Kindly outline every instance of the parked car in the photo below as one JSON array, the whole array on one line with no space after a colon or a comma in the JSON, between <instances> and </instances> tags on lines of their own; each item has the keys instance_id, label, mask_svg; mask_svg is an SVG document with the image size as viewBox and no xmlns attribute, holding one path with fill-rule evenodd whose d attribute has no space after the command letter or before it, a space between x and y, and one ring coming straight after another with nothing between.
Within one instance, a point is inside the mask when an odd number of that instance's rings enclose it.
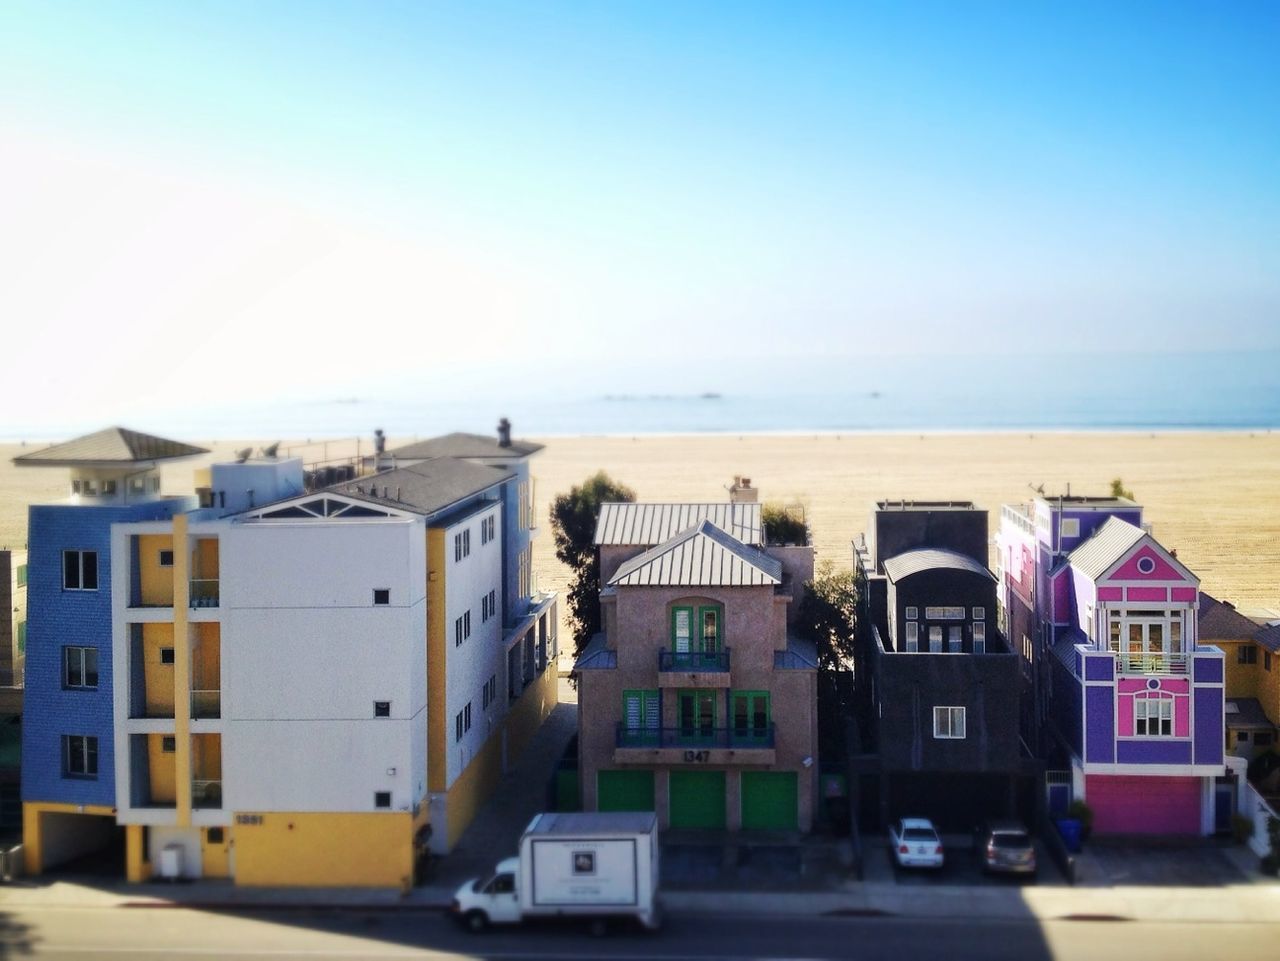
<instances>
[{"instance_id":1,"label":"parked car","mask_svg":"<svg viewBox=\"0 0 1280 961\"><path fill-rule=\"evenodd\" d=\"M1017 821L989 821L981 824L975 832L974 851L981 860L985 871L1018 874L1034 875L1037 869L1034 843L1028 831Z\"/></svg>"},{"instance_id":2,"label":"parked car","mask_svg":"<svg viewBox=\"0 0 1280 961\"><path fill-rule=\"evenodd\" d=\"M943 846L939 836L930 820L922 818L902 818L890 826L889 833L891 849L899 866L912 867L942 868L944 862Z\"/></svg>"}]
</instances>

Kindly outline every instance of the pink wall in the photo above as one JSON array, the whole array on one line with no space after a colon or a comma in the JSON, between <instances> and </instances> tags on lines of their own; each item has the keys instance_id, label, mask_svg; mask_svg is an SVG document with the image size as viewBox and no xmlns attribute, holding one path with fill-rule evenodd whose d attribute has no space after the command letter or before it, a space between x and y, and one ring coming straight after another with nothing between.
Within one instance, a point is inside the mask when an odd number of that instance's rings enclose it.
<instances>
[{"instance_id":1,"label":"pink wall","mask_svg":"<svg viewBox=\"0 0 1280 961\"><path fill-rule=\"evenodd\" d=\"M1132 695L1123 695L1118 698L1117 736L1128 737L1133 736L1134 728L1134 711Z\"/></svg>"},{"instance_id":2,"label":"pink wall","mask_svg":"<svg viewBox=\"0 0 1280 961\"><path fill-rule=\"evenodd\" d=\"M1197 599L1197 588L1188 588L1178 587L1171 590L1172 600L1176 602L1181 602L1194 603Z\"/></svg>"},{"instance_id":3,"label":"pink wall","mask_svg":"<svg viewBox=\"0 0 1280 961\"><path fill-rule=\"evenodd\" d=\"M1168 598L1168 592L1167 588L1161 587L1131 587L1126 589L1127 599L1132 602L1135 601L1151 601L1166 602Z\"/></svg>"},{"instance_id":4,"label":"pink wall","mask_svg":"<svg viewBox=\"0 0 1280 961\"><path fill-rule=\"evenodd\" d=\"M1104 587L1097 587L1097 596L1099 601L1123 601L1123 589L1119 587Z\"/></svg>"},{"instance_id":5,"label":"pink wall","mask_svg":"<svg viewBox=\"0 0 1280 961\"><path fill-rule=\"evenodd\" d=\"M1128 559L1108 580L1134 580L1187 582L1185 576L1170 564L1151 546L1147 544L1133 554ZM1155 563L1155 569L1150 573L1142 573L1137 567L1138 559L1149 556Z\"/></svg>"}]
</instances>

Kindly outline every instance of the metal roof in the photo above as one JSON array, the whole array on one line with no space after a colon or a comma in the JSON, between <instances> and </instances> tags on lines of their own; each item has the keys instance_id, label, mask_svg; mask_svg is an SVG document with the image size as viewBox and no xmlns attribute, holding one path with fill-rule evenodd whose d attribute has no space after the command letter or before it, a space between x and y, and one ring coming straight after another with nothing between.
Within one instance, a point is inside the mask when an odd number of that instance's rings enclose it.
<instances>
[{"instance_id":1,"label":"metal roof","mask_svg":"<svg viewBox=\"0 0 1280 961\"><path fill-rule=\"evenodd\" d=\"M449 458L441 458L360 478L326 488L356 499L426 515L436 514L456 503L496 485L514 476L511 471L501 467L481 465Z\"/></svg>"},{"instance_id":2,"label":"metal roof","mask_svg":"<svg viewBox=\"0 0 1280 961\"><path fill-rule=\"evenodd\" d=\"M579 655L574 665L573 671L601 669L613 669L617 667L617 658L616 651L608 650L606 646L606 635L602 632L594 635Z\"/></svg>"},{"instance_id":3,"label":"metal roof","mask_svg":"<svg viewBox=\"0 0 1280 961\"><path fill-rule=\"evenodd\" d=\"M1246 728L1269 729L1274 727L1266 715L1259 700L1255 698L1227 698L1225 702L1225 710L1224 715L1225 726L1229 728Z\"/></svg>"},{"instance_id":4,"label":"metal roof","mask_svg":"<svg viewBox=\"0 0 1280 961\"><path fill-rule=\"evenodd\" d=\"M926 548L906 552L885 560L883 565L885 573L891 581L897 581L905 577L928 570L947 569L964 571L995 580L995 576L984 564L964 554L946 549Z\"/></svg>"},{"instance_id":5,"label":"metal roof","mask_svg":"<svg viewBox=\"0 0 1280 961\"><path fill-rule=\"evenodd\" d=\"M1200 607L1197 619L1199 643L1211 643L1215 641L1249 641L1254 639L1260 629L1257 623L1240 613L1229 603L1220 601L1201 590L1200 595Z\"/></svg>"},{"instance_id":6,"label":"metal roof","mask_svg":"<svg viewBox=\"0 0 1280 961\"><path fill-rule=\"evenodd\" d=\"M742 543L754 546L763 545L761 505L757 503L641 503L608 502L601 505L594 538L595 545L624 546L651 546L660 544L677 534L707 520Z\"/></svg>"},{"instance_id":7,"label":"metal roof","mask_svg":"<svg viewBox=\"0 0 1280 961\"><path fill-rule=\"evenodd\" d=\"M13 458L13 463L18 466L57 466L130 464L191 456L208 453L207 449L119 427L113 427Z\"/></svg>"},{"instance_id":8,"label":"metal roof","mask_svg":"<svg viewBox=\"0 0 1280 961\"><path fill-rule=\"evenodd\" d=\"M1068 555L1068 563L1092 580L1098 578L1132 547L1146 535L1143 529L1114 516L1109 518L1093 535Z\"/></svg>"},{"instance_id":9,"label":"metal roof","mask_svg":"<svg viewBox=\"0 0 1280 961\"><path fill-rule=\"evenodd\" d=\"M543 449L543 445L513 439L508 446L502 446L495 437L470 433L456 432L425 440L389 451L389 455L399 460L421 460L437 458L505 458L518 459L535 453Z\"/></svg>"},{"instance_id":10,"label":"metal roof","mask_svg":"<svg viewBox=\"0 0 1280 961\"><path fill-rule=\"evenodd\" d=\"M761 551L742 543L709 521L704 521L624 563L609 581L612 586L759 586L781 584L782 563Z\"/></svg>"}]
</instances>

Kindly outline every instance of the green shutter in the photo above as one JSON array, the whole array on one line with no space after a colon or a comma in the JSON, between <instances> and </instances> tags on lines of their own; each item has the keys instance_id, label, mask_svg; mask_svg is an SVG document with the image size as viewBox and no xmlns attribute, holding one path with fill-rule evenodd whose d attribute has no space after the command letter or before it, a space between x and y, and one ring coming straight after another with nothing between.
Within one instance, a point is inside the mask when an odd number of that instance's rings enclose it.
<instances>
[{"instance_id":1,"label":"green shutter","mask_svg":"<svg viewBox=\"0 0 1280 961\"><path fill-rule=\"evenodd\" d=\"M672 607L671 634L672 650L677 653L686 654L692 650L694 608L687 606Z\"/></svg>"},{"instance_id":2,"label":"green shutter","mask_svg":"<svg viewBox=\"0 0 1280 961\"><path fill-rule=\"evenodd\" d=\"M776 772L744 771L741 776L741 801L742 829L747 830L793 831L798 829L798 777L796 772Z\"/></svg>"},{"instance_id":3,"label":"green shutter","mask_svg":"<svg viewBox=\"0 0 1280 961\"><path fill-rule=\"evenodd\" d=\"M22 564L17 566L16 574L17 576L17 586L25 586L28 581L28 564Z\"/></svg>"},{"instance_id":4,"label":"green shutter","mask_svg":"<svg viewBox=\"0 0 1280 961\"><path fill-rule=\"evenodd\" d=\"M17 626L17 632L18 654L25 654L25 650L27 630L27 621L20 621Z\"/></svg>"},{"instance_id":5,"label":"green shutter","mask_svg":"<svg viewBox=\"0 0 1280 961\"><path fill-rule=\"evenodd\" d=\"M726 829L726 790L725 775L724 771L684 770L672 770L669 776L669 808L670 824L671 828L722 830Z\"/></svg>"},{"instance_id":6,"label":"green shutter","mask_svg":"<svg viewBox=\"0 0 1280 961\"><path fill-rule=\"evenodd\" d=\"M597 776L597 810L604 812L649 812L656 810L655 801L654 772L646 770L601 770Z\"/></svg>"}]
</instances>

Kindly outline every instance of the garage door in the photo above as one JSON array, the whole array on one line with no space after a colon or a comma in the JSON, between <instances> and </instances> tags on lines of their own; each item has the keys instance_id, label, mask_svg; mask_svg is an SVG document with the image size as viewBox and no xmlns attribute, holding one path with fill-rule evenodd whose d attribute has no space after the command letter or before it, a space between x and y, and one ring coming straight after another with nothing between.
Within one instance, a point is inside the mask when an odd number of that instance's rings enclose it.
<instances>
[{"instance_id":1,"label":"garage door","mask_svg":"<svg viewBox=\"0 0 1280 961\"><path fill-rule=\"evenodd\" d=\"M724 829L726 825L725 798L725 774L721 771L672 771L669 778L669 805L670 827L675 828L702 829Z\"/></svg>"},{"instance_id":2,"label":"garage door","mask_svg":"<svg viewBox=\"0 0 1280 961\"><path fill-rule=\"evenodd\" d=\"M604 812L651 812L655 810L654 772L643 770L598 771L597 790L597 810Z\"/></svg>"},{"instance_id":3,"label":"garage door","mask_svg":"<svg viewBox=\"0 0 1280 961\"><path fill-rule=\"evenodd\" d=\"M743 829L754 830L796 830L798 826L798 780L796 772L743 772L741 779L741 812Z\"/></svg>"},{"instance_id":4,"label":"garage door","mask_svg":"<svg viewBox=\"0 0 1280 961\"><path fill-rule=\"evenodd\" d=\"M1093 831L1102 834L1200 835L1201 831L1201 778L1088 775L1085 784L1086 802L1094 813Z\"/></svg>"}]
</instances>

